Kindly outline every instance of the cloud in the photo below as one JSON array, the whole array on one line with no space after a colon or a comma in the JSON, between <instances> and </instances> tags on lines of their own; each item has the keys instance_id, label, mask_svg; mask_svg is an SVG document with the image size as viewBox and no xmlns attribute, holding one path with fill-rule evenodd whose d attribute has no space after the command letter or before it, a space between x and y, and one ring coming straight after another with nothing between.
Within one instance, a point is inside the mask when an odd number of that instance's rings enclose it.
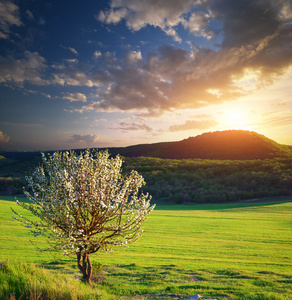
<instances>
[{"instance_id":1,"label":"cloud","mask_svg":"<svg viewBox=\"0 0 292 300\"><path fill-rule=\"evenodd\" d=\"M69 47L68 48L69 50L76 55L79 55L77 51L78 50L73 49L75 48Z\"/></svg>"},{"instance_id":2,"label":"cloud","mask_svg":"<svg viewBox=\"0 0 292 300\"><path fill-rule=\"evenodd\" d=\"M2 132L1 130L0 133L0 143L8 143L10 141L10 137Z\"/></svg>"},{"instance_id":3,"label":"cloud","mask_svg":"<svg viewBox=\"0 0 292 300\"><path fill-rule=\"evenodd\" d=\"M32 84L37 85L43 85L49 82L41 77L44 69L46 69L46 60L36 52L25 51L22 58L15 58L11 56L5 58L0 55L0 82L15 83L20 84L26 81Z\"/></svg>"},{"instance_id":4,"label":"cloud","mask_svg":"<svg viewBox=\"0 0 292 300\"><path fill-rule=\"evenodd\" d=\"M19 13L19 7L12 1L6 0L2 0L0 3L0 38L7 39L8 39L10 31L10 27L13 26L21 26L22 24Z\"/></svg>"},{"instance_id":5,"label":"cloud","mask_svg":"<svg viewBox=\"0 0 292 300\"><path fill-rule=\"evenodd\" d=\"M64 63L65 62L69 64L77 63L78 61L78 59L64 59Z\"/></svg>"},{"instance_id":6,"label":"cloud","mask_svg":"<svg viewBox=\"0 0 292 300\"><path fill-rule=\"evenodd\" d=\"M81 93L64 93L63 98L63 99L67 99L71 102L79 101L83 102L87 102L87 98L86 95L85 95Z\"/></svg>"},{"instance_id":7,"label":"cloud","mask_svg":"<svg viewBox=\"0 0 292 300\"><path fill-rule=\"evenodd\" d=\"M60 46L64 49L70 50L69 51L76 55L79 55L78 51L74 48L72 47L67 47L62 45Z\"/></svg>"},{"instance_id":8,"label":"cloud","mask_svg":"<svg viewBox=\"0 0 292 300\"><path fill-rule=\"evenodd\" d=\"M96 51L93 55L95 59L90 63L81 62L76 59L68 59L48 67L47 62L39 53L26 51L21 57L0 57L0 82L20 84L27 82L37 85L77 86L90 88L95 97L95 101L84 105L80 112L89 110L104 111L138 111L144 115L158 115L164 112L179 109L198 108L234 100L270 85L287 72L292 65L292 38L291 5L284 1L238 1L228 0L224 1L160 0L143 1L139 0L111 0L109 9L100 12L96 19L106 24L116 24L122 21L134 32L149 25L158 27L175 39L179 39L177 28L184 28L194 35L222 43L215 49L210 41L210 47L197 47L194 41L189 48L172 45L160 45L147 54L138 50L130 50L122 56L116 56L115 53ZM61 96L71 101L86 101L85 94L66 93ZM43 78L45 71L51 71L50 77ZM74 48L63 47L78 55Z\"/></svg>"},{"instance_id":9,"label":"cloud","mask_svg":"<svg viewBox=\"0 0 292 300\"><path fill-rule=\"evenodd\" d=\"M95 86L104 86L96 91L96 96L100 99L83 109L94 109L98 111L111 111L115 109L126 110L146 110L150 112L164 111L179 108L196 108L235 99L250 92L235 84L241 78L245 69L250 67L254 57L259 55L262 51L257 49L259 44L238 48L224 49L217 51L199 49L188 51L178 47L165 45L160 47L148 56L145 65L132 65L128 59L122 60L115 59L115 64L112 64L112 59L109 63L104 59L104 67L94 72L88 72L89 76L85 77Z\"/></svg>"},{"instance_id":10,"label":"cloud","mask_svg":"<svg viewBox=\"0 0 292 300\"><path fill-rule=\"evenodd\" d=\"M208 39L219 32L223 26L224 35L224 45L242 45L247 43L254 42L258 39L268 35L275 31L281 23L291 20L292 14L292 6L290 1L264 1L260 0L248 1L236 1L230 0L222 1L204 0L206 1L190 0L179 1L173 0L152 0L148 1L140 0L111 0L109 9L100 11L96 18L99 21L108 24L117 24L124 19L129 30L137 31L144 27L149 26L158 27L177 41L181 41L181 37L178 36L178 27L181 25L195 36L201 36ZM213 25L209 25L212 19Z\"/></svg>"},{"instance_id":11,"label":"cloud","mask_svg":"<svg viewBox=\"0 0 292 300\"><path fill-rule=\"evenodd\" d=\"M201 36L210 39L214 34L209 24L211 19L210 15L202 11L197 11L192 13L188 19L184 19L183 18L182 23L185 29L187 29L195 36Z\"/></svg>"},{"instance_id":12,"label":"cloud","mask_svg":"<svg viewBox=\"0 0 292 300\"><path fill-rule=\"evenodd\" d=\"M33 15L31 11L29 10L27 10L26 13L27 18L31 21L34 21L35 20Z\"/></svg>"},{"instance_id":13,"label":"cloud","mask_svg":"<svg viewBox=\"0 0 292 300\"><path fill-rule=\"evenodd\" d=\"M100 76L101 82L100 84L99 79L99 73L103 73L98 70L91 70L95 67L81 62L77 60L67 60L62 64L54 65L53 68L51 83L60 85L77 86L84 86L88 87L99 86L103 81L103 75Z\"/></svg>"},{"instance_id":14,"label":"cloud","mask_svg":"<svg viewBox=\"0 0 292 300\"><path fill-rule=\"evenodd\" d=\"M284 1L263 1L259 0L251 1L188 1L156 1L128 0L122 1L112 0L109 10L100 12L98 19L107 24L116 24L124 20L129 29L136 31L148 25L159 27L166 32L174 29L173 36L177 35L176 30L180 24L196 36L202 36L208 39L221 35L221 45L220 49L198 47L192 42L192 49L188 50L172 45L162 45L158 47L144 58L144 64L140 63L136 66L130 66L135 57L134 52L128 53L124 60L119 60L111 54L112 64L102 55L104 64L99 70L99 86L104 87L96 90L96 95L99 100L83 109L94 109L98 111L129 110L147 110L149 114L175 109L188 108L196 108L235 100L272 84L287 72L292 65L292 37L291 6ZM90 76L93 84L97 85L97 77Z\"/></svg>"},{"instance_id":15,"label":"cloud","mask_svg":"<svg viewBox=\"0 0 292 300\"><path fill-rule=\"evenodd\" d=\"M192 7L195 6L197 1L187 0L181 1L171 0L153 0L149 1L137 0L124 0L126 1L112 0L110 6L110 10L100 11L96 18L97 20L107 24L118 24L123 18L126 22L126 25L130 30L137 31L148 25L158 27L168 35L173 37L174 40L181 41L181 39L174 28L184 21L186 24L187 20L184 19L183 15L189 12Z\"/></svg>"},{"instance_id":16,"label":"cloud","mask_svg":"<svg viewBox=\"0 0 292 300\"><path fill-rule=\"evenodd\" d=\"M126 58L125 59L127 63L132 64L137 64L142 63L142 56L140 51L131 51L126 54Z\"/></svg>"},{"instance_id":17,"label":"cloud","mask_svg":"<svg viewBox=\"0 0 292 300\"><path fill-rule=\"evenodd\" d=\"M99 141L99 136L95 134L89 134L85 135L73 134L70 139L67 140L67 143L73 143L79 145L77 144L91 145Z\"/></svg>"},{"instance_id":18,"label":"cloud","mask_svg":"<svg viewBox=\"0 0 292 300\"><path fill-rule=\"evenodd\" d=\"M98 58L102 55L100 51L95 51L94 54L94 58Z\"/></svg>"},{"instance_id":19,"label":"cloud","mask_svg":"<svg viewBox=\"0 0 292 300\"><path fill-rule=\"evenodd\" d=\"M283 18L281 12L286 1L263 1L259 0L251 1L236 1L236 3L232 0L227 0L225 1L207 1L208 5L208 9L214 20L220 23L223 27L224 34L223 47L240 47L240 46L257 42L257 41L273 34L281 28L287 22Z\"/></svg>"},{"instance_id":20,"label":"cloud","mask_svg":"<svg viewBox=\"0 0 292 300\"><path fill-rule=\"evenodd\" d=\"M111 129L116 129L124 131L136 131L140 130L148 132L151 132L152 130L152 128L145 124L138 123L132 122L121 122L117 128L113 128Z\"/></svg>"},{"instance_id":21,"label":"cloud","mask_svg":"<svg viewBox=\"0 0 292 300\"><path fill-rule=\"evenodd\" d=\"M188 120L183 124L170 126L169 129L169 131L173 131L173 132L177 131L192 130L197 129L201 130L205 130L218 124L219 123L212 119L207 119L203 120Z\"/></svg>"}]
</instances>

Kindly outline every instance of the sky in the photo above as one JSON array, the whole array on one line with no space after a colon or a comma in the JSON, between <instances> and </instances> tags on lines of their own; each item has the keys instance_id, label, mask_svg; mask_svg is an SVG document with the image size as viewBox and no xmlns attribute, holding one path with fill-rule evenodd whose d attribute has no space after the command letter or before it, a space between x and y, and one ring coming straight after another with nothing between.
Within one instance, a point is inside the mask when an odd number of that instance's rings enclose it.
<instances>
[{"instance_id":1,"label":"sky","mask_svg":"<svg viewBox=\"0 0 292 300\"><path fill-rule=\"evenodd\" d=\"M150 0L88 0L82 1L60 0L0 0L0 150L59 150L94 147L99 148L181 140L207 132L222 130L239 129L255 131L281 144L292 145L292 0Z\"/></svg>"}]
</instances>

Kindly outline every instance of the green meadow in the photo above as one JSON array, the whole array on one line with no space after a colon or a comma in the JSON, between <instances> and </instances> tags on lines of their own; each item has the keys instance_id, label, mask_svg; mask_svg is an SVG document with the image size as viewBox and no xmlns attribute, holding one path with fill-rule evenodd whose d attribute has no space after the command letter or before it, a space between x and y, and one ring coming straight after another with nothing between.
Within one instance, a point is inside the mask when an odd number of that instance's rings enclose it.
<instances>
[{"instance_id":1,"label":"green meadow","mask_svg":"<svg viewBox=\"0 0 292 300\"><path fill-rule=\"evenodd\" d=\"M0 288L0 299L185 299L198 294L203 296L199 299L260 299L266 300L279 299L292 299L292 198L275 199L268 202L250 202L230 204L157 206L145 223L145 232L140 240L126 248L118 248L112 253L97 253L92 255L94 267L94 289L80 281L81 275L77 269L75 258L65 257L55 252L47 250L40 251L47 246L44 240L33 237L27 228L12 219L11 206L19 212L21 208L16 205L13 197L0 196Z\"/></svg>"}]
</instances>

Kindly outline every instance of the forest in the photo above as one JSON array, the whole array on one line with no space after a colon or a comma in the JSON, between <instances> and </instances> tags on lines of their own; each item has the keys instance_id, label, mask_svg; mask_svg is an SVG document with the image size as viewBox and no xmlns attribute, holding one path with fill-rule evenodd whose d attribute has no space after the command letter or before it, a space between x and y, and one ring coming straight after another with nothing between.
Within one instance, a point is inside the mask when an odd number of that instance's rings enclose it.
<instances>
[{"instance_id":1,"label":"forest","mask_svg":"<svg viewBox=\"0 0 292 300\"><path fill-rule=\"evenodd\" d=\"M178 203L210 203L234 201L257 198L281 196L287 196L292 194L292 159L277 158L262 160L214 160L192 159L181 160L150 158L139 158L125 159L125 172L135 169L144 176L146 183L143 189L144 192L149 192L153 197L155 201L162 201Z\"/></svg>"},{"instance_id":2,"label":"forest","mask_svg":"<svg viewBox=\"0 0 292 300\"><path fill-rule=\"evenodd\" d=\"M288 196L292 194L292 151L291 147L279 144L255 132L240 130L226 130L206 133L177 142L173 142L137 145L117 148L99 149L107 151L114 157L118 154L124 158L123 170L125 174L135 169L144 177L146 184L142 190L151 194L154 202L178 203L216 203L268 197ZM41 158L41 152L9 151L0 151L0 194L18 194L23 192L23 188L26 184L25 176L31 174L36 166L42 163ZM44 153L52 155L53 151L48 151ZM74 151L78 153L84 150L80 149Z\"/></svg>"},{"instance_id":3,"label":"forest","mask_svg":"<svg viewBox=\"0 0 292 300\"><path fill-rule=\"evenodd\" d=\"M268 197L288 196L292 194L292 158L282 158L247 160L226 160L204 159L165 159L150 157L134 157L130 158L124 157L123 171L124 175L135 169L144 177L146 183L142 189L144 193L148 192L153 197L153 201L157 203L216 203ZM21 194L26 184L25 176L30 174L41 162L40 152L23 153L22 159L0 158L0 194Z\"/></svg>"}]
</instances>

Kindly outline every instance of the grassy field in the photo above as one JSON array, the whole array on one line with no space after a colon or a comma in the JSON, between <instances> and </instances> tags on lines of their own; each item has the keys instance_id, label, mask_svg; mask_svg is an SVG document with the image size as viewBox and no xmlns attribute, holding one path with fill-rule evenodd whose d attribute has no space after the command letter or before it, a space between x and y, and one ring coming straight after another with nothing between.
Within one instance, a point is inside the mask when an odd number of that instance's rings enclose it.
<instances>
[{"instance_id":1,"label":"grassy field","mask_svg":"<svg viewBox=\"0 0 292 300\"><path fill-rule=\"evenodd\" d=\"M44 241L31 237L29 230L12 220L11 208L16 206L12 197L1 196L0 205L0 262L5 262L5 267L0 268L0 293L1 299L18 299L22 297L26 299L52 299L56 298L63 299L183 299L198 294L202 295L202 299L260 299L266 300L279 299L292 299L292 202L286 201L235 204L203 205L158 206L145 223L145 231L141 239L127 248L119 248L113 253L98 253L92 256L95 267L99 268L99 263L103 264L103 271L95 273L95 288L91 289L80 282L80 278L74 259L63 257L51 251L38 251L36 247L44 247ZM27 274L33 274L30 280L26 279ZM28 282L18 287L22 282Z\"/></svg>"}]
</instances>

